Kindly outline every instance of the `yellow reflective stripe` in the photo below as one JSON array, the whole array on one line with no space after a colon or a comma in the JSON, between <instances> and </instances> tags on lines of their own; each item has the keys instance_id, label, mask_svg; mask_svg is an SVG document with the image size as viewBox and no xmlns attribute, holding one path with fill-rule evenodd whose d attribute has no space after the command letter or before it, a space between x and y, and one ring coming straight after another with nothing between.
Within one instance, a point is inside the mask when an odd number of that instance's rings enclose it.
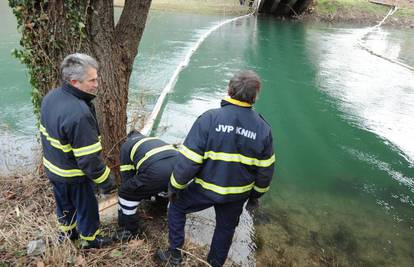
<instances>
[{"instance_id":1,"label":"yellow reflective stripe","mask_svg":"<svg viewBox=\"0 0 414 267\"><path fill-rule=\"evenodd\" d=\"M126 171L135 170L135 166L133 165L121 165L120 167L120 171L122 172Z\"/></svg>"},{"instance_id":2,"label":"yellow reflective stripe","mask_svg":"<svg viewBox=\"0 0 414 267\"><path fill-rule=\"evenodd\" d=\"M139 161L138 162L136 166L136 169L139 170L139 168L143 163L146 160L150 157L158 153L168 150L175 150L175 148L171 145L166 145L152 149L146 153L144 157Z\"/></svg>"},{"instance_id":3,"label":"yellow reflective stripe","mask_svg":"<svg viewBox=\"0 0 414 267\"><path fill-rule=\"evenodd\" d=\"M98 151L102 150L102 146L99 140L97 143L88 146L77 148L73 148L73 152L76 157L84 156L87 155L98 152Z\"/></svg>"},{"instance_id":4,"label":"yellow reflective stripe","mask_svg":"<svg viewBox=\"0 0 414 267\"><path fill-rule=\"evenodd\" d=\"M270 186L263 188L256 186L254 186L253 189L258 192L260 193L264 193L268 191L270 187Z\"/></svg>"},{"instance_id":5,"label":"yellow reflective stripe","mask_svg":"<svg viewBox=\"0 0 414 267\"><path fill-rule=\"evenodd\" d=\"M187 158L197 163L201 164L203 161L203 157L197 153L193 151L186 147L187 146L182 145L182 146L179 151L182 154Z\"/></svg>"},{"instance_id":6,"label":"yellow reflective stripe","mask_svg":"<svg viewBox=\"0 0 414 267\"><path fill-rule=\"evenodd\" d=\"M70 177L81 176L85 176L85 174L82 170L78 169L70 169L68 170L62 169L53 164L43 157L43 162L45 167L51 172L57 175L64 177Z\"/></svg>"},{"instance_id":7,"label":"yellow reflective stripe","mask_svg":"<svg viewBox=\"0 0 414 267\"><path fill-rule=\"evenodd\" d=\"M245 102L234 99L227 97L225 98L224 99L224 100L235 105L243 107L252 107L252 104Z\"/></svg>"},{"instance_id":8,"label":"yellow reflective stripe","mask_svg":"<svg viewBox=\"0 0 414 267\"><path fill-rule=\"evenodd\" d=\"M77 226L77 224L75 221L73 224L69 225L65 225L61 224L59 225L59 229L63 232L67 232L73 229Z\"/></svg>"},{"instance_id":9,"label":"yellow reflective stripe","mask_svg":"<svg viewBox=\"0 0 414 267\"><path fill-rule=\"evenodd\" d=\"M48 140L52 146L63 151L64 152L70 152L72 149L71 145L69 144L62 145L59 140L55 139L51 137L50 137L45 128L43 125L40 125L39 128L40 132L45 136L46 140Z\"/></svg>"},{"instance_id":10,"label":"yellow reflective stripe","mask_svg":"<svg viewBox=\"0 0 414 267\"><path fill-rule=\"evenodd\" d=\"M199 178L195 178L195 183L200 184L203 188L214 192L218 194L224 195L231 194L239 194L247 192L251 190L254 186L254 182L248 185L243 186L229 187L224 187L220 186L210 183L206 182L203 180Z\"/></svg>"},{"instance_id":11,"label":"yellow reflective stripe","mask_svg":"<svg viewBox=\"0 0 414 267\"><path fill-rule=\"evenodd\" d=\"M132 148L130 154L130 159L132 162L136 151L141 144L147 141L157 139L159 138L153 137L147 137L145 138L144 138L137 142Z\"/></svg>"},{"instance_id":12,"label":"yellow reflective stripe","mask_svg":"<svg viewBox=\"0 0 414 267\"><path fill-rule=\"evenodd\" d=\"M175 179L174 175L172 174L170 178L171 185L176 188L179 189L184 189L186 186L186 184L184 185L178 183Z\"/></svg>"},{"instance_id":13,"label":"yellow reflective stripe","mask_svg":"<svg viewBox=\"0 0 414 267\"><path fill-rule=\"evenodd\" d=\"M80 236L83 240L92 241L96 239L96 237L101 231L99 228L93 235L89 236L83 236L81 233Z\"/></svg>"},{"instance_id":14,"label":"yellow reflective stripe","mask_svg":"<svg viewBox=\"0 0 414 267\"><path fill-rule=\"evenodd\" d=\"M230 162L239 162L248 165L252 165L260 167L267 167L274 163L275 161L275 155L273 154L269 159L261 160L254 158L248 157L241 154L229 153L222 152L207 151L204 155L204 159L220 160Z\"/></svg>"},{"instance_id":15,"label":"yellow reflective stripe","mask_svg":"<svg viewBox=\"0 0 414 267\"><path fill-rule=\"evenodd\" d=\"M105 181L108 177L110 173L110 171L109 167L106 166L104 173L99 177L93 180L96 184L99 184Z\"/></svg>"}]
</instances>

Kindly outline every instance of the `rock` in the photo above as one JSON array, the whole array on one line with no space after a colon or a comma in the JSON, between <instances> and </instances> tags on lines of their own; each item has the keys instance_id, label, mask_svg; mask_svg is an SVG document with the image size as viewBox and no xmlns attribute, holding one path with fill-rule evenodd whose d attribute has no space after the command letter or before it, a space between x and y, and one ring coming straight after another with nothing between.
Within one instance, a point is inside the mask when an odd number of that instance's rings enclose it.
<instances>
[{"instance_id":1,"label":"rock","mask_svg":"<svg viewBox=\"0 0 414 267\"><path fill-rule=\"evenodd\" d=\"M38 239L40 240L33 240L28 243L27 248L27 255L37 255L41 254L46 251L46 246L44 240Z\"/></svg>"}]
</instances>

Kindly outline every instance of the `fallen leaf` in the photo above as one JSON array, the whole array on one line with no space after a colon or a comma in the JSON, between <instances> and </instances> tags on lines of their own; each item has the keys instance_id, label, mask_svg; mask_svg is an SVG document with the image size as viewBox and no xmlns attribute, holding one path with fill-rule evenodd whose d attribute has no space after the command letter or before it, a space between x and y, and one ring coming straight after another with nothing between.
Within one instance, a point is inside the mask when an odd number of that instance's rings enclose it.
<instances>
[{"instance_id":1,"label":"fallen leaf","mask_svg":"<svg viewBox=\"0 0 414 267\"><path fill-rule=\"evenodd\" d=\"M79 255L76 259L76 264L79 266L86 266L86 262L85 258L81 255Z\"/></svg>"},{"instance_id":2,"label":"fallen leaf","mask_svg":"<svg viewBox=\"0 0 414 267\"><path fill-rule=\"evenodd\" d=\"M132 249L136 249L138 247L142 246L144 244L144 240L139 239L137 240L133 240L129 241L128 246L128 248Z\"/></svg>"},{"instance_id":3,"label":"fallen leaf","mask_svg":"<svg viewBox=\"0 0 414 267\"><path fill-rule=\"evenodd\" d=\"M9 191L7 191L3 193L4 198L9 199L14 199L16 195L16 193Z\"/></svg>"},{"instance_id":4,"label":"fallen leaf","mask_svg":"<svg viewBox=\"0 0 414 267\"><path fill-rule=\"evenodd\" d=\"M122 251L116 249L112 251L110 255L112 258L118 258L122 257Z\"/></svg>"},{"instance_id":5,"label":"fallen leaf","mask_svg":"<svg viewBox=\"0 0 414 267\"><path fill-rule=\"evenodd\" d=\"M37 263L37 267L45 267L45 265L43 261L38 261Z\"/></svg>"}]
</instances>

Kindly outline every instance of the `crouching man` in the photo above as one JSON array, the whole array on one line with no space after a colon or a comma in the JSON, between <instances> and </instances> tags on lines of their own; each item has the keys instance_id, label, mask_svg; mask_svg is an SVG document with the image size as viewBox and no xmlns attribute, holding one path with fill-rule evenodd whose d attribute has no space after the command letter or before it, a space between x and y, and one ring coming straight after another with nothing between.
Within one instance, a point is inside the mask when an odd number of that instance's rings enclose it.
<instances>
[{"instance_id":1,"label":"crouching man","mask_svg":"<svg viewBox=\"0 0 414 267\"><path fill-rule=\"evenodd\" d=\"M121 153L120 157L121 165L120 167L122 180L118 193L119 194L118 203L118 223L120 230L118 233L120 239L128 239L136 235L140 232L140 220L137 215L137 208L142 200L149 199L154 196L158 196L165 192L165 197L168 187L169 179L174 168L177 152L174 147L155 137L146 137L139 132L134 130L129 133L126 141L121 147Z\"/></svg>"}]
</instances>

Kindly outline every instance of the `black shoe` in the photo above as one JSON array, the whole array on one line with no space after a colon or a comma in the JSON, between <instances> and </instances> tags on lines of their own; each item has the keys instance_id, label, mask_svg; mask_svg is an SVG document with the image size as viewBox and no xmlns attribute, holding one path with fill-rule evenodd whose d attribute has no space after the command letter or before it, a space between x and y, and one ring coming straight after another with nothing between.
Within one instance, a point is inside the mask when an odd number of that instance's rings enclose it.
<instances>
[{"instance_id":1,"label":"black shoe","mask_svg":"<svg viewBox=\"0 0 414 267\"><path fill-rule=\"evenodd\" d=\"M113 236L113 240L122 241L128 241L137 238L139 234L139 232L135 232L125 229L120 229L116 231Z\"/></svg>"},{"instance_id":2,"label":"black shoe","mask_svg":"<svg viewBox=\"0 0 414 267\"><path fill-rule=\"evenodd\" d=\"M109 245L113 243L113 242L112 238L105 237L101 236L97 236L94 241L86 241L86 243L82 244L81 247L82 249L101 248Z\"/></svg>"},{"instance_id":3,"label":"black shoe","mask_svg":"<svg viewBox=\"0 0 414 267\"><path fill-rule=\"evenodd\" d=\"M164 250L158 249L155 255L155 260L159 263L163 265L174 267L179 267L182 261L182 256L180 251L176 249L170 249Z\"/></svg>"}]
</instances>

